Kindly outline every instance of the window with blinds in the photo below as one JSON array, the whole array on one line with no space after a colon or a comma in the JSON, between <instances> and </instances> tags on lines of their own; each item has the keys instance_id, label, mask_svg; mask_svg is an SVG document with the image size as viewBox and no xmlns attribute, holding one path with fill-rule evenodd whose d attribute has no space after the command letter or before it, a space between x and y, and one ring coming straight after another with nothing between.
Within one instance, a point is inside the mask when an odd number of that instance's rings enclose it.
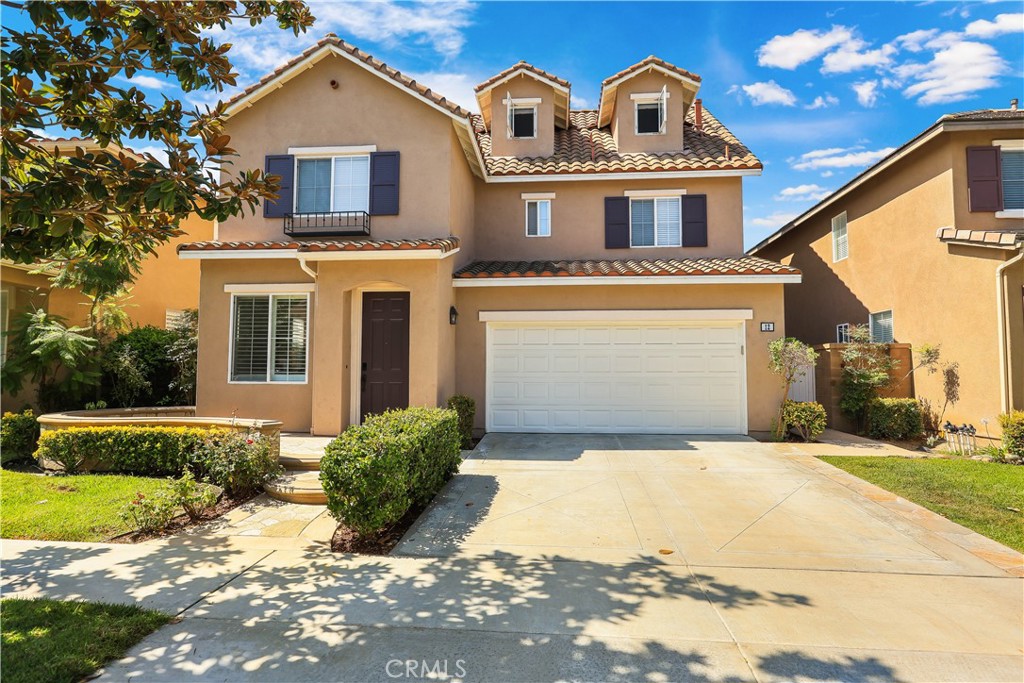
<instances>
[{"instance_id":1,"label":"window with blinds","mask_svg":"<svg viewBox=\"0 0 1024 683\"><path fill-rule=\"evenodd\" d=\"M1001 166L1003 201L1004 210L1024 210L1024 149L1002 149L1001 154Z\"/></svg>"},{"instance_id":2,"label":"window with blinds","mask_svg":"<svg viewBox=\"0 0 1024 683\"><path fill-rule=\"evenodd\" d=\"M630 203L631 229L631 247L653 246L681 246L681 201L679 197L665 197L667 198L633 199Z\"/></svg>"},{"instance_id":3,"label":"window with blinds","mask_svg":"<svg viewBox=\"0 0 1024 683\"><path fill-rule=\"evenodd\" d=\"M833 218L831 224L831 229L833 253L833 261L837 262L847 258L848 252L847 213L843 213Z\"/></svg>"},{"instance_id":4,"label":"window with blinds","mask_svg":"<svg viewBox=\"0 0 1024 683\"><path fill-rule=\"evenodd\" d=\"M870 338L872 342L879 343L892 343L894 339L893 328L893 314L891 310L888 310L870 314L869 325Z\"/></svg>"},{"instance_id":5,"label":"window with blinds","mask_svg":"<svg viewBox=\"0 0 1024 683\"><path fill-rule=\"evenodd\" d=\"M231 382L305 382L307 369L308 321L308 295L238 295L233 298Z\"/></svg>"}]
</instances>

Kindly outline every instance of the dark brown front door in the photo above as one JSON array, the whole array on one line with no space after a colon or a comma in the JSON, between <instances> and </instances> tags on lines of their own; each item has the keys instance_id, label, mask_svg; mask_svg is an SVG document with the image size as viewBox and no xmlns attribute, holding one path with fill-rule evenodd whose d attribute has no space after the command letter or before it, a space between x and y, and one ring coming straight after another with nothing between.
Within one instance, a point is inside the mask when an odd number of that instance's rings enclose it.
<instances>
[{"instance_id":1,"label":"dark brown front door","mask_svg":"<svg viewBox=\"0 0 1024 683\"><path fill-rule=\"evenodd\" d=\"M410 294L406 292L369 292L363 294L361 390L361 416L383 412L388 409L407 408L409 399L409 328Z\"/></svg>"}]
</instances>

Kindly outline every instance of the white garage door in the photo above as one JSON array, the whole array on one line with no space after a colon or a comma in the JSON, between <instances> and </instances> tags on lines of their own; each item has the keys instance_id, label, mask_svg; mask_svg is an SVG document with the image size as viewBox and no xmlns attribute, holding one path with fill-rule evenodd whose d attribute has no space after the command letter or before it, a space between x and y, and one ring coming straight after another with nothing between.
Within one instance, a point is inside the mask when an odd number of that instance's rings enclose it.
<instances>
[{"instance_id":1,"label":"white garage door","mask_svg":"<svg viewBox=\"0 0 1024 683\"><path fill-rule=\"evenodd\" d=\"M562 324L488 323L487 427L488 431L725 434L746 433L744 339L743 322L707 322Z\"/></svg>"}]
</instances>

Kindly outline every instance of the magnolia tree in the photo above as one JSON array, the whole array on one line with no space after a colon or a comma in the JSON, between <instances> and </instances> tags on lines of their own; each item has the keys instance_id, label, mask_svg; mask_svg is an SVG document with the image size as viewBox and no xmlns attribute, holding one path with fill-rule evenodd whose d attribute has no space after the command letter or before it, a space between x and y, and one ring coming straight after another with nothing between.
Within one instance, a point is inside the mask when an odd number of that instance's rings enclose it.
<instances>
[{"instance_id":1,"label":"magnolia tree","mask_svg":"<svg viewBox=\"0 0 1024 683\"><path fill-rule=\"evenodd\" d=\"M808 367L814 367L819 354L811 347L796 339L787 337L773 340L768 344L769 358L769 367L773 373L779 375L782 379L784 389L782 402L779 409L778 417L775 423L773 436L779 439L783 438L786 432L785 407L791 387L799 377L806 375Z\"/></svg>"},{"instance_id":2,"label":"magnolia tree","mask_svg":"<svg viewBox=\"0 0 1024 683\"><path fill-rule=\"evenodd\" d=\"M1 0L6 14L23 13L33 26L25 32L3 27L0 90L2 113L2 186L4 199L0 213L2 257L18 263L46 262L66 272L64 281L99 291L115 291L135 274L142 259L163 243L180 234L178 222L193 213L212 221L254 210L261 198L276 197L279 179L256 169L238 169L218 177L211 168L228 168L235 153L223 128L223 104L201 110L164 95L158 102L147 98L129 79L141 75L156 77L186 93L202 89L220 91L237 83L228 55L231 45L215 43L203 33L239 20L254 26L268 19L298 35L315 21L304 2L279 0L199 2L54 2ZM40 136L43 129L97 140L105 150L60 154ZM147 153L141 161L118 150L132 145L162 148L168 156L164 165Z\"/></svg>"}]
</instances>

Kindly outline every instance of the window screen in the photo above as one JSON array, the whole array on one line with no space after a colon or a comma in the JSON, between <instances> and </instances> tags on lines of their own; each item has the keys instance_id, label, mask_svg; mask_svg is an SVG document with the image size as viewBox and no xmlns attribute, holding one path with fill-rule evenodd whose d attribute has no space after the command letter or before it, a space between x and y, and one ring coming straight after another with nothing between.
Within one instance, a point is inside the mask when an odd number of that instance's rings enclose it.
<instances>
[{"instance_id":1,"label":"window screen","mask_svg":"<svg viewBox=\"0 0 1024 683\"><path fill-rule=\"evenodd\" d=\"M1015 210L1024 209L1024 150L1001 150L1001 166L1004 209L1009 210Z\"/></svg>"},{"instance_id":2,"label":"window screen","mask_svg":"<svg viewBox=\"0 0 1024 683\"><path fill-rule=\"evenodd\" d=\"M643 102L636 105L637 128L637 133L642 134L660 133L661 129L661 107L658 102Z\"/></svg>"},{"instance_id":3,"label":"window screen","mask_svg":"<svg viewBox=\"0 0 1024 683\"><path fill-rule=\"evenodd\" d=\"M666 198L636 199L631 202L631 246L681 246L681 203L679 197L664 197Z\"/></svg>"},{"instance_id":4,"label":"window screen","mask_svg":"<svg viewBox=\"0 0 1024 683\"><path fill-rule=\"evenodd\" d=\"M517 138L531 138L535 136L535 119L536 111L534 107L515 107L514 105L513 110L512 121L513 125L512 132L512 137Z\"/></svg>"},{"instance_id":5,"label":"window screen","mask_svg":"<svg viewBox=\"0 0 1024 683\"><path fill-rule=\"evenodd\" d=\"M635 200L631 202L631 246L655 246L654 214L654 200L649 198L644 200Z\"/></svg>"},{"instance_id":6,"label":"window screen","mask_svg":"<svg viewBox=\"0 0 1024 683\"><path fill-rule=\"evenodd\" d=\"M881 343L892 343L894 339L893 330L893 315L891 310L870 314L870 336L872 342Z\"/></svg>"},{"instance_id":7,"label":"window screen","mask_svg":"<svg viewBox=\"0 0 1024 683\"><path fill-rule=\"evenodd\" d=\"M526 202L527 214L527 221L526 232L528 236L550 236L550 200L532 200Z\"/></svg>"},{"instance_id":8,"label":"window screen","mask_svg":"<svg viewBox=\"0 0 1024 683\"><path fill-rule=\"evenodd\" d=\"M295 213L306 213L327 212L331 211L331 167L332 159L299 159L298 165Z\"/></svg>"}]
</instances>

